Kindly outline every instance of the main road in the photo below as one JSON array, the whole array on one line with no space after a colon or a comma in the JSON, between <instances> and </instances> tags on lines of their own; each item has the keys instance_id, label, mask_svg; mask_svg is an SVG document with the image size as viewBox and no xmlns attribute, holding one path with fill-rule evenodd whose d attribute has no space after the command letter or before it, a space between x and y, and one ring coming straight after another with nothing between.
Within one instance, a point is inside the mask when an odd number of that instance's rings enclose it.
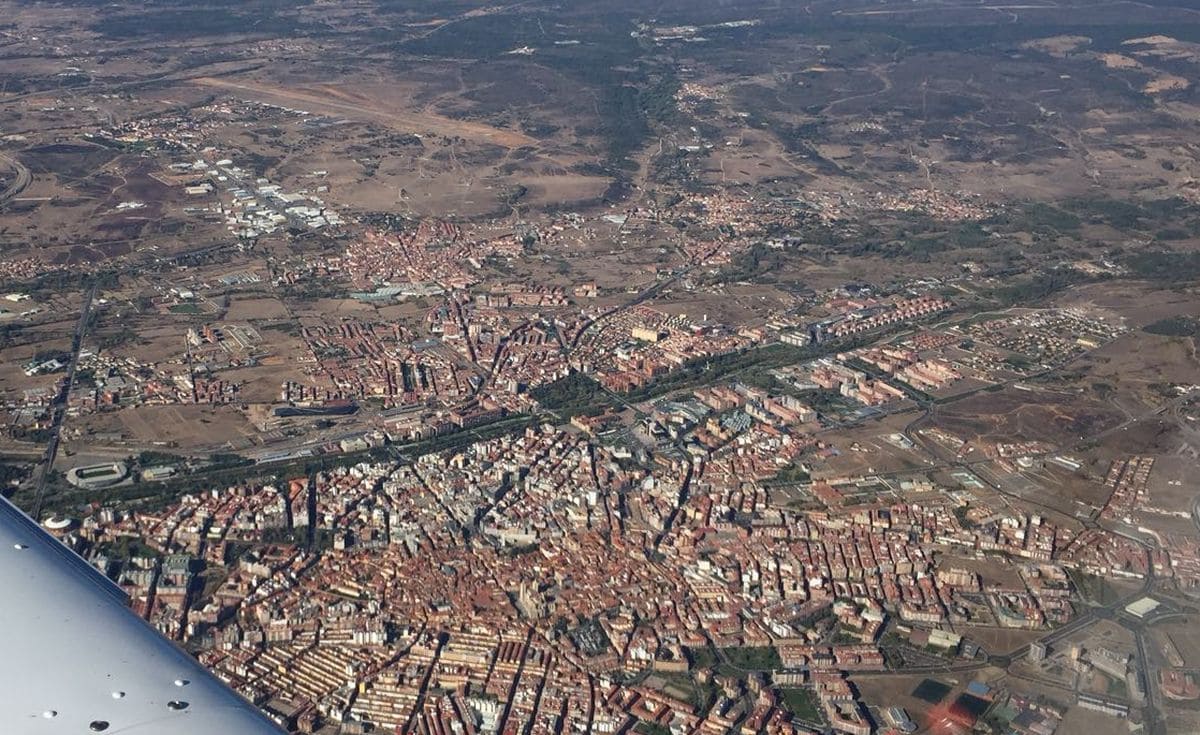
<instances>
[{"instance_id":1,"label":"main road","mask_svg":"<svg viewBox=\"0 0 1200 735\"><path fill-rule=\"evenodd\" d=\"M39 473L33 481L36 485L34 506L31 516L35 521L40 521L46 486L55 461L60 442L62 426L65 418L67 404L74 382L84 338L88 328L92 305L99 285L94 282L85 295L72 343L72 349L67 372L62 388L53 401L51 432Z\"/></svg>"}]
</instances>

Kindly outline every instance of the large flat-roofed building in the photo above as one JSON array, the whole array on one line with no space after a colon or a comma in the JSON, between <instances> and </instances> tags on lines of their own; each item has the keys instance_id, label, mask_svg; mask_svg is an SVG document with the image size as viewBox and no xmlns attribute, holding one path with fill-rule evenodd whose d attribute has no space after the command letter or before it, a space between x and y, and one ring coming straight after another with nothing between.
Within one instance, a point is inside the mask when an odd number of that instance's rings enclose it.
<instances>
[{"instance_id":1,"label":"large flat-roofed building","mask_svg":"<svg viewBox=\"0 0 1200 735\"><path fill-rule=\"evenodd\" d=\"M1039 641L1033 641L1029 647L1029 657L1031 661L1036 662L1042 661L1046 658L1048 651L1046 644Z\"/></svg>"},{"instance_id":2,"label":"large flat-roofed building","mask_svg":"<svg viewBox=\"0 0 1200 735\"><path fill-rule=\"evenodd\" d=\"M1135 617L1141 619L1154 612L1161 605L1158 601L1150 597L1143 597L1127 605L1124 609L1126 612Z\"/></svg>"},{"instance_id":3,"label":"large flat-roofed building","mask_svg":"<svg viewBox=\"0 0 1200 735\"><path fill-rule=\"evenodd\" d=\"M917 730L917 724L913 722L905 709L895 706L883 707L882 714L884 719L889 726L905 734L912 733Z\"/></svg>"},{"instance_id":4,"label":"large flat-roofed building","mask_svg":"<svg viewBox=\"0 0 1200 735\"><path fill-rule=\"evenodd\" d=\"M656 329L641 327L633 327L631 330L631 336L635 339L652 343L658 343L662 338L662 332Z\"/></svg>"},{"instance_id":5,"label":"large flat-roofed building","mask_svg":"<svg viewBox=\"0 0 1200 735\"><path fill-rule=\"evenodd\" d=\"M1103 647L1096 647L1087 649L1087 660L1098 670L1115 679L1123 680L1128 672L1131 659L1130 654L1116 651Z\"/></svg>"},{"instance_id":6,"label":"large flat-roofed building","mask_svg":"<svg viewBox=\"0 0 1200 735\"><path fill-rule=\"evenodd\" d=\"M1129 714L1129 706L1116 702L1104 698L1086 694L1080 694L1078 697L1078 704L1083 708L1103 713L1115 717L1125 719Z\"/></svg>"}]
</instances>

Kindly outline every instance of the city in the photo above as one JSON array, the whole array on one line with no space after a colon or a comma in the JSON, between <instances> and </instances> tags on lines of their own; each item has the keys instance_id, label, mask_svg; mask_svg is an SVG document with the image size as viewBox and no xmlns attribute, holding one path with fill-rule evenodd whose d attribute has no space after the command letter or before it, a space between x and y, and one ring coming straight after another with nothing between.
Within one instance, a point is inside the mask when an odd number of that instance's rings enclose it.
<instances>
[{"instance_id":1,"label":"city","mask_svg":"<svg viewBox=\"0 0 1200 735\"><path fill-rule=\"evenodd\" d=\"M1194 472L1200 459L1200 198L1194 185L1193 68L1200 60L1200 26L1185 7L1107 7L1085 21L1067 7L874 3L666 2L654 14L630 1L501 4L466 0L437 9L415 2L252 4L197 10L150 0L133 9L9 2L0 47L0 455L3 496L115 586L127 608L287 733L778 735L792 733L1090 735L1200 732L1200 498ZM60 711L22 702L0 716L18 729Z\"/></svg>"}]
</instances>

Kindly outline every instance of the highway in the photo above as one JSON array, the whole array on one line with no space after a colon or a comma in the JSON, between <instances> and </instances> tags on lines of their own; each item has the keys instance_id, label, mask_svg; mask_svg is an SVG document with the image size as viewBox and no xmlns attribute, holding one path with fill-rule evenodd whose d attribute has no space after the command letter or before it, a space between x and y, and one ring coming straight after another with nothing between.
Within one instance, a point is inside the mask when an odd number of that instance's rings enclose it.
<instances>
[{"instance_id":1,"label":"highway","mask_svg":"<svg viewBox=\"0 0 1200 735\"><path fill-rule=\"evenodd\" d=\"M17 196L31 183L32 178L29 169L15 159L0 152L0 161L6 163L16 171L16 179L0 193L0 207Z\"/></svg>"},{"instance_id":2,"label":"highway","mask_svg":"<svg viewBox=\"0 0 1200 735\"><path fill-rule=\"evenodd\" d=\"M55 397L52 407L52 416L51 435L39 471L31 481L36 483L35 500L31 516L35 521L40 520L46 488L56 457L60 443L62 426L66 415L66 405L74 383L83 341L87 331L93 302L98 288L94 282L86 294L81 308L79 320L72 341L72 349L65 379L61 390Z\"/></svg>"},{"instance_id":3,"label":"highway","mask_svg":"<svg viewBox=\"0 0 1200 735\"><path fill-rule=\"evenodd\" d=\"M714 254L720 247L715 247L710 250L690 263L674 269L667 277L649 285L641 291L631 300L622 304L614 306L582 324L570 341L569 351L578 348L585 334L594 327L620 311L634 307L658 295L695 269L707 258Z\"/></svg>"},{"instance_id":4,"label":"highway","mask_svg":"<svg viewBox=\"0 0 1200 735\"><path fill-rule=\"evenodd\" d=\"M574 350L579 346L585 334L594 327L615 314L638 305L657 295L680 278L683 273L674 273L665 279L655 282L637 294L632 300L610 308L593 318L584 322L576 332L570 342L569 349Z\"/></svg>"},{"instance_id":5,"label":"highway","mask_svg":"<svg viewBox=\"0 0 1200 735\"><path fill-rule=\"evenodd\" d=\"M1146 731L1152 735L1156 735L1161 730L1159 724L1162 701L1161 691L1154 681L1152 681L1153 673L1150 669L1145 640L1145 633L1140 627L1133 632L1137 649L1137 666L1145 683L1146 699L1143 709L1144 724Z\"/></svg>"}]
</instances>

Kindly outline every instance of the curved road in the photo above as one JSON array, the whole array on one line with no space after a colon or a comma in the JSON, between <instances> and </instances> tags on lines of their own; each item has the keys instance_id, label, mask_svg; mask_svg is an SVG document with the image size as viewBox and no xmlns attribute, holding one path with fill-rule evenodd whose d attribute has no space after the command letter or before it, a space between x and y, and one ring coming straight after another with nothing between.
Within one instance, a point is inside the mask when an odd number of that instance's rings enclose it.
<instances>
[{"instance_id":1,"label":"curved road","mask_svg":"<svg viewBox=\"0 0 1200 735\"><path fill-rule=\"evenodd\" d=\"M23 191L31 182L31 175L29 169L14 158L0 153L0 160L6 163L14 169L17 175L15 181L7 187L4 191L0 192L0 205L3 205Z\"/></svg>"}]
</instances>

